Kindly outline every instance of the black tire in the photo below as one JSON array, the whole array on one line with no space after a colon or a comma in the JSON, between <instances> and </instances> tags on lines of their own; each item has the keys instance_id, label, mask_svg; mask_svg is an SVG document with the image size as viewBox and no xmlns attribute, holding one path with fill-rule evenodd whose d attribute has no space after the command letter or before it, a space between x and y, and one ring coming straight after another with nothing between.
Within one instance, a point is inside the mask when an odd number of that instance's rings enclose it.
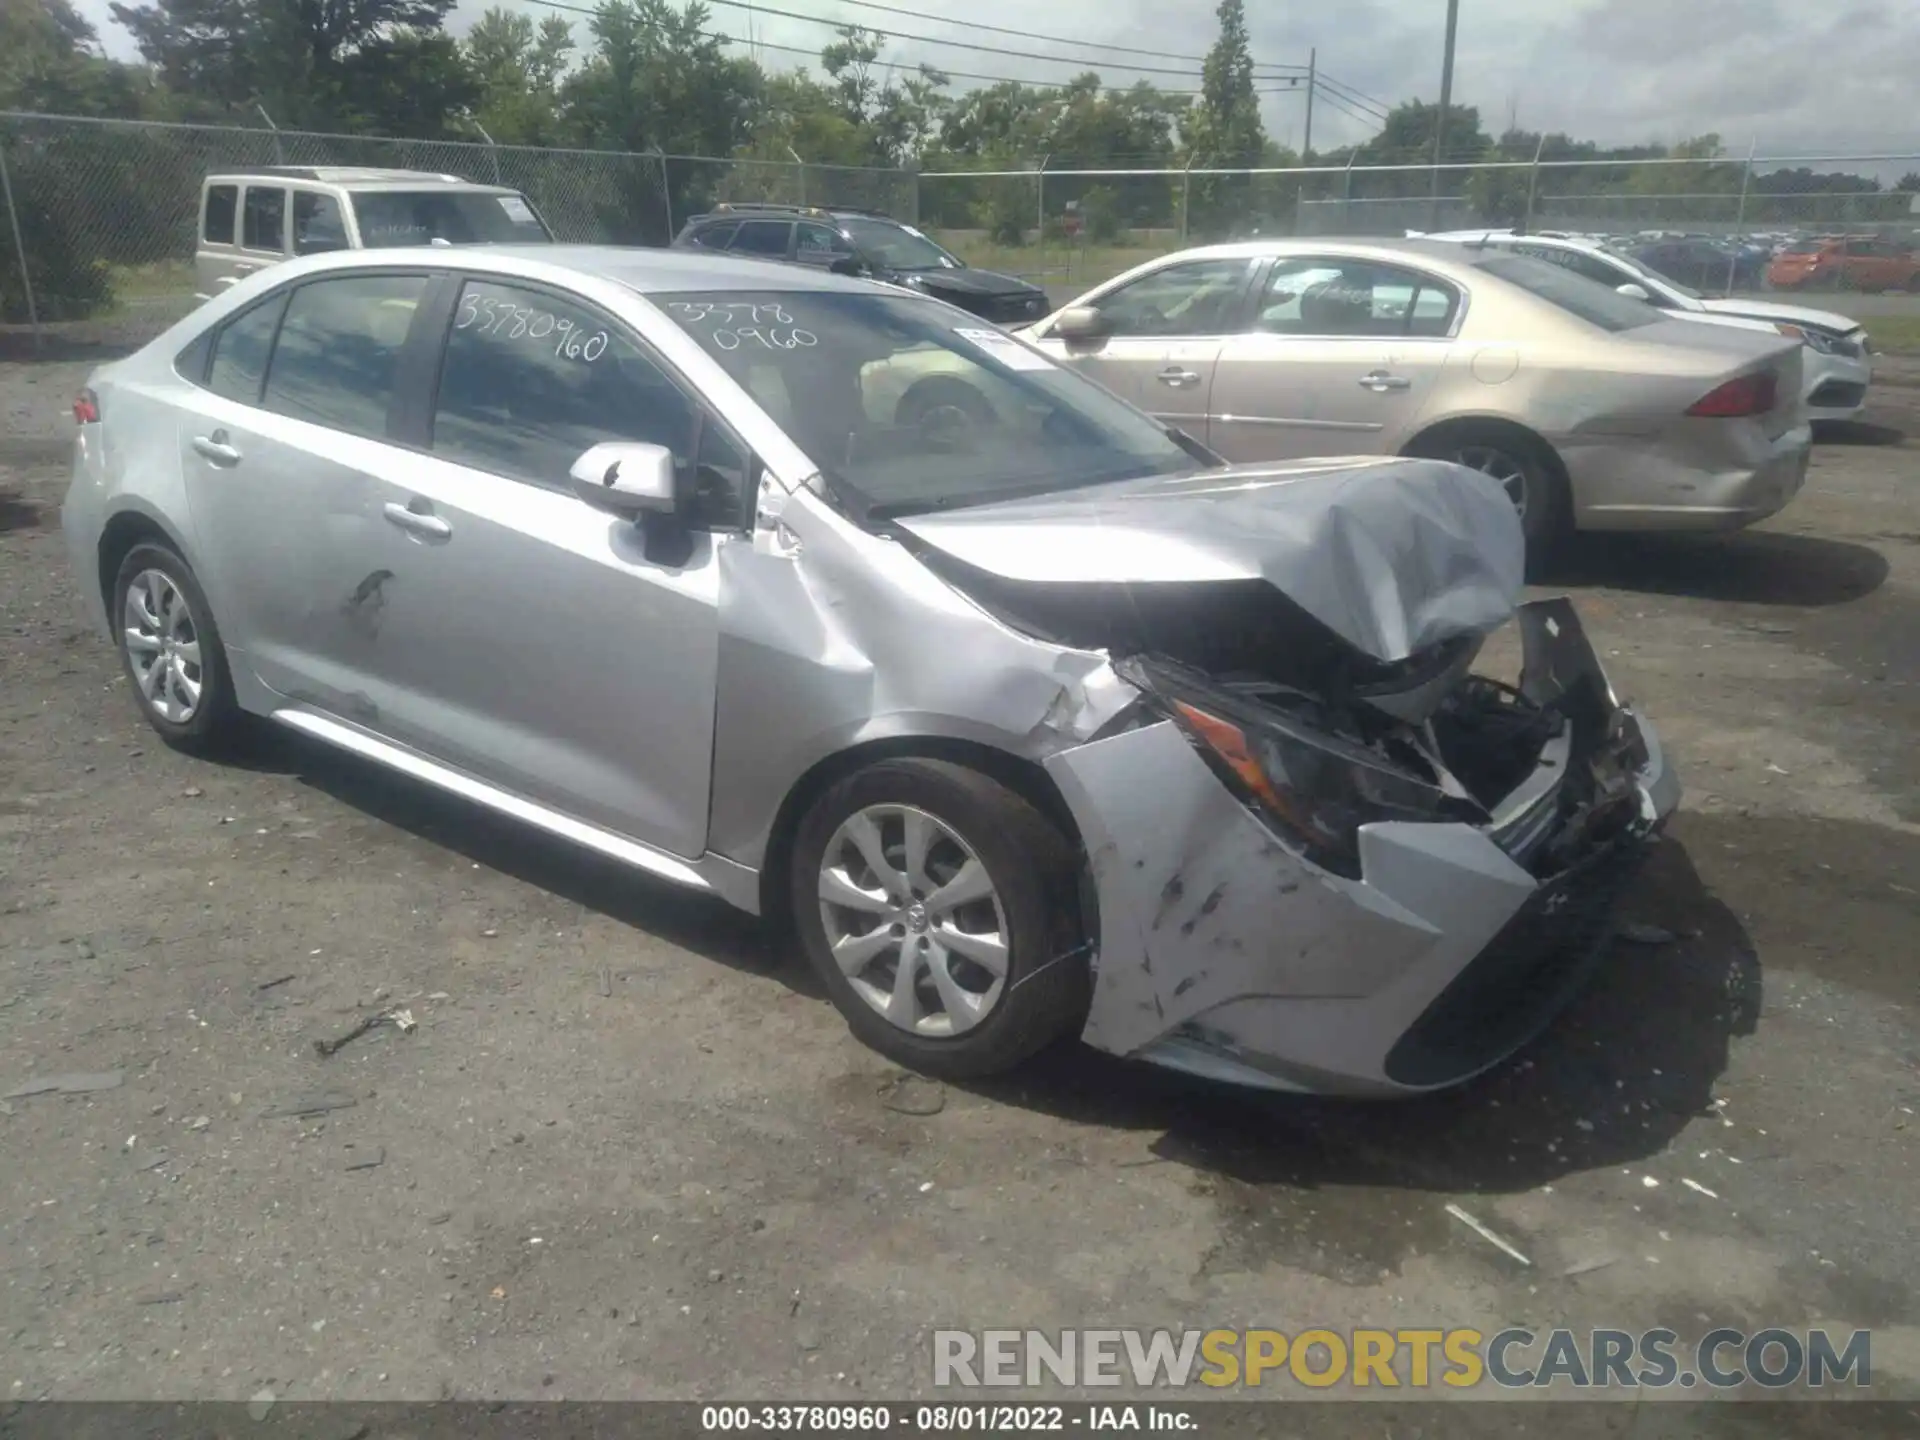
<instances>
[{"instance_id":1,"label":"black tire","mask_svg":"<svg viewBox=\"0 0 1920 1440\"><path fill-rule=\"evenodd\" d=\"M1493 451L1511 459L1518 467L1525 485L1526 505L1521 517L1526 546L1528 579L1541 580L1561 556L1573 532L1572 503L1563 468L1549 447L1534 438L1508 429L1464 426L1417 440L1407 454L1462 463L1476 451Z\"/></svg>"},{"instance_id":2,"label":"black tire","mask_svg":"<svg viewBox=\"0 0 1920 1440\"><path fill-rule=\"evenodd\" d=\"M896 423L903 427L918 426L931 412L946 408L958 410L970 420L980 424L992 424L996 417L990 402L976 387L962 380L947 376L936 376L914 383L902 397L896 409Z\"/></svg>"},{"instance_id":3,"label":"black tire","mask_svg":"<svg viewBox=\"0 0 1920 1440\"><path fill-rule=\"evenodd\" d=\"M834 783L815 801L799 824L792 847L788 883L792 919L808 958L857 1039L907 1069L958 1081L1004 1073L1079 1030L1084 1022L1091 996L1091 974L1081 913L1077 846L1025 798L978 771L954 763L918 758L881 760ZM987 872L999 897L1009 943L1005 978L997 1004L971 1028L949 1038L912 1033L885 1018L857 992L832 955L818 891L827 847L843 822L869 806L906 805L927 813L965 840Z\"/></svg>"},{"instance_id":4,"label":"black tire","mask_svg":"<svg viewBox=\"0 0 1920 1440\"><path fill-rule=\"evenodd\" d=\"M155 540L134 545L121 563L113 585L110 617L122 663L138 707L150 725L170 746L190 754L210 756L228 752L241 741L245 729L244 716L235 699L228 662L210 606L191 567L169 546ZM167 579L185 604L193 638L198 647L199 703L184 720L173 720L160 713L144 694L127 637L126 615L129 589L141 575L157 571Z\"/></svg>"}]
</instances>

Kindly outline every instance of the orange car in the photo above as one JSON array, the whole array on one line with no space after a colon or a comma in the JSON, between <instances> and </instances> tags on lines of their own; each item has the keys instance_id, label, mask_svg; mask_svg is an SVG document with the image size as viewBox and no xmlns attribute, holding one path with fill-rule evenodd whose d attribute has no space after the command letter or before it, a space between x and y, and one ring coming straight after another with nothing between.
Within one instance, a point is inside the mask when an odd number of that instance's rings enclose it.
<instances>
[{"instance_id":1,"label":"orange car","mask_svg":"<svg viewBox=\"0 0 1920 1440\"><path fill-rule=\"evenodd\" d=\"M1768 271L1768 282L1774 289L1801 289L1821 285L1866 292L1901 290L1920 292L1920 260L1910 248L1878 237L1855 236L1851 237L1821 237L1791 242L1775 257Z\"/></svg>"}]
</instances>

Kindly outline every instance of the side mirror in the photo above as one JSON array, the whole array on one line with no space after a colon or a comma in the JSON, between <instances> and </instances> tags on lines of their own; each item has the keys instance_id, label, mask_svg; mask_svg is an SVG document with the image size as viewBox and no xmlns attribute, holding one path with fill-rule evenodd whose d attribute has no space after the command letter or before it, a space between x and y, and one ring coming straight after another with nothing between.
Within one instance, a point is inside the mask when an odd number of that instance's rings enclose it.
<instances>
[{"instance_id":1,"label":"side mirror","mask_svg":"<svg viewBox=\"0 0 1920 1440\"><path fill-rule=\"evenodd\" d=\"M1050 334L1065 341L1090 341L1103 338L1111 332L1111 322L1098 310L1090 306L1073 306L1061 311L1052 323Z\"/></svg>"},{"instance_id":2,"label":"side mirror","mask_svg":"<svg viewBox=\"0 0 1920 1440\"><path fill-rule=\"evenodd\" d=\"M847 255L837 257L831 261L828 268L830 273L858 278L867 274L867 268L858 256Z\"/></svg>"},{"instance_id":3,"label":"side mirror","mask_svg":"<svg viewBox=\"0 0 1920 1440\"><path fill-rule=\"evenodd\" d=\"M569 471L575 495L592 507L628 520L637 520L645 514L671 514L676 508L675 462L668 448L650 444L619 442L596 444L579 457Z\"/></svg>"},{"instance_id":4,"label":"side mirror","mask_svg":"<svg viewBox=\"0 0 1920 1440\"><path fill-rule=\"evenodd\" d=\"M1651 295L1645 288L1635 282L1626 282L1615 287L1618 293L1629 298L1645 302L1651 301Z\"/></svg>"}]
</instances>

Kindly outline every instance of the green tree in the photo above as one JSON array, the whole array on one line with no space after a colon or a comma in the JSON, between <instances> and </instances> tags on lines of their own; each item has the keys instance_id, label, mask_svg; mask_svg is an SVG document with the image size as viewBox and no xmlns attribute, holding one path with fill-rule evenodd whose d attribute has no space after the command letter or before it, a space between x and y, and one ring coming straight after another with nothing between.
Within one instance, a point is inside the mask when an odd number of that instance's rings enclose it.
<instances>
[{"instance_id":1,"label":"green tree","mask_svg":"<svg viewBox=\"0 0 1920 1440\"><path fill-rule=\"evenodd\" d=\"M480 15L463 44L464 59L478 87L475 117L499 145L548 145L560 139L559 90L575 46L570 26L560 15L547 15L537 26L528 14L495 6Z\"/></svg>"},{"instance_id":2,"label":"green tree","mask_svg":"<svg viewBox=\"0 0 1920 1440\"><path fill-rule=\"evenodd\" d=\"M1205 168L1234 169L1258 165L1267 143L1254 84L1254 67L1246 25L1244 0L1221 0L1216 12L1220 27L1218 38L1203 63L1201 92L1184 116L1181 129L1185 150ZM1246 224L1251 214L1252 180L1252 176L1203 176L1192 183L1191 224L1202 231L1224 231Z\"/></svg>"},{"instance_id":3,"label":"green tree","mask_svg":"<svg viewBox=\"0 0 1920 1440\"><path fill-rule=\"evenodd\" d=\"M440 26L455 0L156 0L134 7L114 1L112 11L184 113L202 117L248 113L257 102L284 128L350 128L427 138L458 133L457 120L479 96L477 84Z\"/></svg>"},{"instance_id":4,"label":"green tree","mask_svg":"<svg viewBox=\"0 0 1920 1440\"><path fill-rule=\"evenodd\" d=\"M94 116L137 115L150 87L136 69L108 60L100 53L95 28L66 0L8 0L0 9L0 109Z\"/></svg>"},{"instance_id":5,"label":"green tree","mask_svg":"<svg viewBox=\"0 0 1920 1440\"><path fill-rule=\"evenodd\" d=\"M562 126L573 143L599 148L690 157L730 156L752 138L754 113L764 89L764 76L751 61L726 54L723 40L706 34L711 12L696 0L677 11L665 0L605 0L588 23L595 44L586 62L561 85ZM657 184L649 185L634 172L621 194L608 196L602 207L603 228L620 240L665 239L673 221L709 204L726 165L687 158L667 161L669 205L662 202Z\"/></svg>"}]
</instances>

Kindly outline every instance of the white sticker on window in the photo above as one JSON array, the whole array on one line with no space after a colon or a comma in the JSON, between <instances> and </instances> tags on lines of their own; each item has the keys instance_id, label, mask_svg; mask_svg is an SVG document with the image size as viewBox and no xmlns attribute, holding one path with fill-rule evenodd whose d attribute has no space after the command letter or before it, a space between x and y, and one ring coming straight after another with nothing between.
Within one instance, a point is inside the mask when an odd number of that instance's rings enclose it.
<instances>
[{"instance_id":1,"label":"white sticker on window","mask_svg":"<svg viewBox=\"0 0 1920 1440\"><path fill-rule=\"evenodd\" d=\"M955 329L954 334L973 343L1010 369L1021 371L1040 371L1054 368L1052 362L1045 356L1014 337L1001 331L973 329Z\"/></svg>"},{"instance_id":2,"label":"white sticker on window","mask_svg":"<svg viewBox=\"0 0 1920 1440\"><path fill-rule=\"evenodd\" d=\"M501 207L511 221L520 224L535 224L535 216L527 202L519 195L498 196Z\"/></svg>"}]
</instances>

